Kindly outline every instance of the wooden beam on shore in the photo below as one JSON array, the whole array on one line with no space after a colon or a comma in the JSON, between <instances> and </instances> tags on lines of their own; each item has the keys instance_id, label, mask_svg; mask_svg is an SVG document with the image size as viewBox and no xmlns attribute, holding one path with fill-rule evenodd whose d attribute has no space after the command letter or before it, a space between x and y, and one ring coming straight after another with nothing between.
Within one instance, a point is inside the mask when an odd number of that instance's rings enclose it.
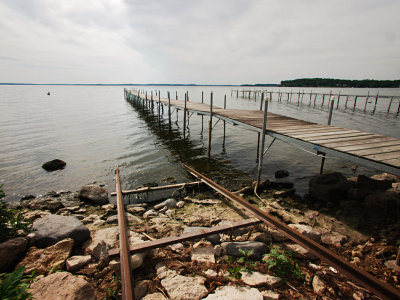
<instances>
[{"instance_id":1,"label":"wooden beam on shore","mask_svg":"<svg viewBox=\"0 0 400 300\"><path fill-rule=\"evenodd\" d=\"M261 224L262 222L258 220L254 219L248 219L236 222L230 225L222 225L214 227L203 229L198 230L198 231L180 235L181 236L173 236L136 244L131 246L129 250L130 254L138 253L178 243L189 241L208 236L215 234L226 232L245 227ZM111 259L119 254L119 249L111 249L108 253Z\"/></svg>"},{"instance_id":2,"label":"wooden beam on shore","mask_svg":"<svg viewBox=\"0 0 400 300\"><path fill-rule=\"evenodd\" d=\"M199 185L203 183L202 181L193 181L195 182L182 183L153 187L145 187L132 190L124 190L122 191L122 195L138 194L141 193L152 192L170 189L187 187L191 187ZM113 197L117 195L117 193L112 191L111 196Z\"/></svg>"}]
</instances>

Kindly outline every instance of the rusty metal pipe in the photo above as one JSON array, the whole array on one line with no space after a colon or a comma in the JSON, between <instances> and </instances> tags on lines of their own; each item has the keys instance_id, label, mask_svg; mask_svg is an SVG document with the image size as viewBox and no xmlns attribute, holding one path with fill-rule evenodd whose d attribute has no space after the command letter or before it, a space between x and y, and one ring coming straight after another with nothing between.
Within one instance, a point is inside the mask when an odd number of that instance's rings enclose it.
<instances>
[{"instance_id":1,"label":"rusty metal pipe","mask_svg":"<svg viewBox=\"0 0 400 300\"><path fill-rule=\"evenodd\" d=\"M118 221L119 233L120 255L121 276L122 292L122 300L131 300L135 299L134 295L133 284L131 269L131 258L129 254L128 245L126 225L124 211L124 206L122 200L122 195L120 181L119 170L117 167L116 172L116 181L117 203Z\"/></svg>"}]
</instances>

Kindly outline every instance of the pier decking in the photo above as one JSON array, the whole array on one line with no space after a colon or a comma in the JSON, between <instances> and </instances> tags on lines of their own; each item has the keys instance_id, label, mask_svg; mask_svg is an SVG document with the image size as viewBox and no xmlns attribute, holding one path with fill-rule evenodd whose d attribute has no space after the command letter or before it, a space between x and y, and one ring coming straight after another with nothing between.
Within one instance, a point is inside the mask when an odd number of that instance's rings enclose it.
<instances>
[{"instance_id":1,"label":"pier decking","mask_svg":"<svg viewBox=\"0 0 400 300\"><path fill-rule=\"evenodd\" d=\"M267 121L266 134L272 137L313 152L319 154L336 156L363 165L400 176L400 139L371 133L348 129L330 125L319 124L271 113L267 113ZM140 101L153 101L153 105L158 103L165 105L169 104L179 109L185 109L188 111L203 115L211 115L234 125L238 125L256 132L262 133L264 117L264 112L255 110L224 109L215 107L211 107L207 104L189 101L178 100L156 97L151 100L148 95L139 93L138 91L133 90L131 91L126 91L126 97L131 97Z\"/></svg>"}]
</instances>

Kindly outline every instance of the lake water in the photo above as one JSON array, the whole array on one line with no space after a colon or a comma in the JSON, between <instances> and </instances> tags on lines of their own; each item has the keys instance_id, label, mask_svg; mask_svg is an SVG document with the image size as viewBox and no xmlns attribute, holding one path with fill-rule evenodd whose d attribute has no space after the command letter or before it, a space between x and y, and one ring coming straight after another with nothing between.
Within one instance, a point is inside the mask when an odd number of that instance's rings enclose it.
<instances>
[{"instance_id":1,"label":"lake water","mask_svg":"<svg viewBox=\"0 0 400 300\"><path fill-rule=\"evenodd\" d=\"M9 201L15 201L27 194L37 195L53 190L78 190L82 185L93 183L104 184L109 191L115 191L114 174L116 166L120 167L123 188L133 188L152 181L161 184L169 177L174 177L178 183L193 180L176 160L179 158L232 190L239 189L240 184L255 179L257 170L256 156L257 134L226 123L226 137L223 141L223 121L216 124L213 131L212 160L206 160L207 133L205 117L202 131L202 117L191 115L187 141L182 140L182 111L178 111L178 122L176 122L176 112L173 113L173 130L169 133L165 109L164 123L158 124L157 117L137 109L123 99L124 87L102 86L0 86L0 181ZM306 193L309 179L319 171L320 159L285 143L276 140L264 160L263 177L271 177L277 169L287 169L290 173L288 180L295 181L297 192ZM396 114L398 102L394 100L391 114L386 112L388 99L379 101L376 114L362 112L364 104L361 100L356 110L344 109L342 99L339 109L334 111L332 125L392 136L400 137L400 120ZM260 100L238 98L230 92L237 87L165 87L145 86L140 88L149 91L160 90L163 97L169 89L174 97L176 93L183 100L185 91L189 92L190 101L201 101L201 93L204 92L204 102L209 103L210 92L214 91L214 105L223 107L223 97L227 94L227 108L259 109ZM304 100L304 105L289 104L284 101L278 104L276 93L268 111L319 123L326 123L328 116L327 108L308 106L308 101ZM349 176L361 173L372 174L377 171L359 166L356 172L351 170L352 163L328 157L324 171L339 171ZM68 163L64 171L46 172L41 167L43 163L56 158L62 159ZM336 92L340 90L342 94L367 94L367 89L313 89L313 92ZM379 95L400 95L400 89L380 89ZM290 88L273 87L268 90L290 91ZM369 89L370 95L375 95L379 90ZM267 136L266 145L272 139ZM300 89L291 89L295 92Z\"/></svg>"}]
</instances>

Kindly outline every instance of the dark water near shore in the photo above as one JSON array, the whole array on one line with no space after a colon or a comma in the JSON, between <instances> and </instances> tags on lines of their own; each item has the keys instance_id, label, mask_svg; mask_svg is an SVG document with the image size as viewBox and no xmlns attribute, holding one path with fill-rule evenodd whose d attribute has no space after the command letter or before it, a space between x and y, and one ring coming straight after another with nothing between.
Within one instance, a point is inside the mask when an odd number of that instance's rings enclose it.
<instances>
[{"instance_id":1,"label":"dark water near shore","mask_svg":"<svg viewBox=\"0 0 400 300\"><path fill-rule=\"evenodd\" d=\"M51 190L77 190L83 185L94 182L105 184L108 191L114 191L114 172L116 165L120 167L123 188L132 188L150 182L161 183L164 178L173 177L179 182L192 180L177 161L177 157L229 188L236 189L241 182L255 178L257 169L256 160L257 133L226 124L226 138L223 142L223 121L218 122L213 131L212 153L213 158L210 162L205 158L207 141L206 118L202 129L202 117L195 115L191 116L187 141L182 140L182 114L180 110L176 123L176 112L173 113L173 131L168 131L166 109L163 123L159 126L157 118L132 106L123 99L123 87L41 86L0 86L0 181L4 186L8 201L15 201L25 194L41 194ZM320 159L282 142L275 141L264 160L263 177L271 176L277 169L287 169L291 174L288 180L296 182L296 189L301 193L306 192L308 180L319 171ZM392 136L400 137L400 120L395 113L386 113L387 104L383 99L374 115L362 112L363 102L356 111L340 108L334 111L332 125ZM200 102L202 90L205 96L205 103L209 103L209 92L214 90L214 104L223 108L223 96L227 94L227 108L259 109L260 101L231 97L231 87L142 87L148 91L159 89L163 95L169 90L183 99L184 92L189 91L190 100ZM320 123L326 123L328 116L327 108L303 106L272 101L268 111ZM340 171L349 176L360 173L373 174L375 170L359 167L355 173L351 169L352 163L328 157L325 167L326 171ZM64 159L68 164L64 170L48 173L41 168L42 163L55 158ZM340 89L342 94L367 94L367 89ZM380 95L400 95L400 89L380 89ZM331 89L313 89L313 92L323 91L328 94ZM370 89L370 94L374 95L378 90ZM393 108L399 104L393 101ZM268 136L266 144L271 140Z\"/></svg>"}]
</instances>

